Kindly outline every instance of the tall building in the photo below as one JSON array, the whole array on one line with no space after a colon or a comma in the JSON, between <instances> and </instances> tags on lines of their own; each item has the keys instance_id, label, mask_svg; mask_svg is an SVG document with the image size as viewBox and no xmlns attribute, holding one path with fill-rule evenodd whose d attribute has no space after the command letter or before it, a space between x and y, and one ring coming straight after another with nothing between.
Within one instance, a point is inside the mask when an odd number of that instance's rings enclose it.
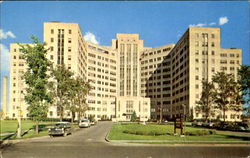
<instances>
[{"instance_id":1,"label":"tall building","mask_svg":"<svg viewBox=\"0 0 250 158\"><path fill-rule=\"evenodd\" d=\"M155 120L164 119L162 118L166 119L168 114L169 116L170 114L171 100L171 59L169 54L172 49L174 46L174 44L170 44L155 48L154 48L144 51L143 52L141 56L141 92L143 97L149 97L151 100L151 118Z\"/></svg>"},{"instance_id":2,"label":"tall building","mask_svg":"<svg viewBox=\"0 0 250 158\"><path fill-rule=\"evenodd\" d=\"M89 106L89 110L86 113L86 118L91 116L97 119L106 119L115 117L115 109L117 93L117 84L118 80L117 75L118 72L117 67L117 53L111 49L104 47L88 42L87 43L87 50L88 54L87 67L87 77L89 81L93 88L87 97L87 102Z\"/></svg>"},{"instance_id":3,"label":"tall building","mask_svg":"<svg viewBox=\"0 0 250 158\"><path fill-rule=\"evenodd\" d=\"M3 118L7 118L5 117L8 116L8 109L7 104L8 106L8 98L7 100L8 96L7 98L8 91L8 87L7 89L8 85L7 87L8 83L8 79L7 76L5 76L3 77L3 81L2 85L3 83L2 88L3 88L2 91L3 92L2 95L2 106Z\"/></svg>"},{"instance_id":4,"label":"tall building","mask_svg":"<svg viewBox=\"0 0 250 158\"><path fill-rule=\"evenodd\" d=\"M118 79L119 77L118 88L117 104L116 113L116 120L124 120L129 121L134 111L137 115L142 120L150 119L150 98L141 97L141 93L140 88L141 90L140 65L140 60L141 52L145 49L143 41L139 39L139 34L121 34L117 34L117 39L112 39L112 48L117 51L117 57L118 65L117 63L118 71Z\"/></svg>"},{"instance_id":5,"label":"tall building","mask_svg":"<svg viewBox=\"0 0 250 158\"><path fill-rule=\"evenodd\" d=\"M216 72L223 71L235 74L236 78L237 71L242 63L241 58L242 53L240 49L225 49L221 48L220 28L212 28L194 27L190 27L184 34L171 51L170 53L171 59L171 69L172 73L171 77L172 83L171 92L172 90L171 107L171 117L179 114L185 109L186 113L191 117L195 119L204 118L204 114L200 113L195 110L196 102L200 99L202 90L202 81L206 80L211 81L212 77ZM240 120L240 114L236 114L231 111L226 112L226 117L228 121L236 119L236 120ZM219 111L212 117L215 119L220 116L221 119L221 112Z\"/></svg>"},{"instance_id":6,"label":"tall building","mask_svg":"<svg viewBox=\"0 0 250 158\"><path fill-rule=\"evenodd\" d=\"M219 71L223 71L237 75L237 71L242 62L241 49L223 49L220 45L220 28L190 27L184 34L176 44L169 44L159 47L153 48L144 46L144 41L139 38L139 34L126 34L118 33L111 46L102 46L85 41L79 25L75 23L46 22L44 25L44 40L47 44L49 51L46 57L55 64L63 64L77 76L81 76L90 82L93 88L87 96L87 103L89 107L84 117L93 117L98 120L103 119L124 120L129 121L134 111L140 120L157 119L170 119L180 114L185 110L189 117L196 119L200 119L204 117L202 113L195 111L196 101L200 100L202 89L202 81L205 80L211 81L213 74ZM23 117L28 117L27 106L23 99L23 93L25 86L21 78L21 73L25 71L26 65L19 51L19 45L11 43L10 48L11 53L10 68L10 107L9 118L16 118L19 110L21 110ZM240 113L236 114L229 110L226 115L228 121L240 120ZM48 117L55 118L59 117L56 107L50 107ZM212 117L216 118L221 116L220 110ZM69 111L65 111L65 117L71 117Z\"/></svg>"},{"instance_id":7,"label":"tall building","mask_svg":"<svg viewBox=\"0 0 250 158\"><path fill-rule=\"evenodd\" d=\"M25 84L23 80L22 81L22 76L25 71L27 67L26 63L20 51L20 47L18 44L14 43L12 44L10 44L10 101L9 99L10 103L8 108L9 110L8 117L11 118L17 118L19 114L20 115L25 118L29 117L28 116L28 112L27 109L28 105L26 104L24 100Z\"/></svg>"}]
</instances>

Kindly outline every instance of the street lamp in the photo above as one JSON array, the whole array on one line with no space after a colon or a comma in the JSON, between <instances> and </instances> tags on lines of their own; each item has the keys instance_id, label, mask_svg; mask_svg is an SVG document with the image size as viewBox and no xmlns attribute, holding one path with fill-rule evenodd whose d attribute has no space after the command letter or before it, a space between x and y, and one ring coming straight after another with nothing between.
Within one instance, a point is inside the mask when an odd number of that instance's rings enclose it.
<instances>
[{"instance_id":1,"label":"street lamp","mask_svg":"<svg viewBox=\"0 0 250 158\"><path fill-rule=\"evenodd\" d=\"M183 110L183 116L184 118L183 122L184 126L183 127L183 132L185 136L185 127L186 113L186 105L184 104L182 104Z\"/></svg>"},{"instance_id":2,"label":"street lamp","mask_svg":"<svg viewBox=\"0 0 250 158\"><path fill-rule=\"evenodd\" d=\"M18 109L18 117L17 115L18 119L17 117L18 122L17 137L17 138L21 138L22 129L21 126L21 117L22 113L21 108L21 100L22 102L21 97L21 91L19 90L19 104L20 102ZM19 73L18 84L19 89L20 89L21 76Z\"/></svg>"}]
</instances>

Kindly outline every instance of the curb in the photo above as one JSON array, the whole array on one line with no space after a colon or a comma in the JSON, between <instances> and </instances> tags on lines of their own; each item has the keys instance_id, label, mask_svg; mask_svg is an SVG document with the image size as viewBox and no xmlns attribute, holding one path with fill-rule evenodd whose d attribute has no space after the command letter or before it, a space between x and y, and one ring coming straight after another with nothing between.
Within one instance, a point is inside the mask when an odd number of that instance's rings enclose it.
<instances>
[{"instance_id":1,"label":"curb","mask_svg":"<svg viewBox=\"0 0 250 158\"><path fill-rule=\"evenodd\" d=\"M108 137L110 133L111 129L110 129L107 134L106 133L105 140L110 143L112 142L108 139ZM112 128L112 127L111 126L111 128Z\"/></svg>"}]
</instances>

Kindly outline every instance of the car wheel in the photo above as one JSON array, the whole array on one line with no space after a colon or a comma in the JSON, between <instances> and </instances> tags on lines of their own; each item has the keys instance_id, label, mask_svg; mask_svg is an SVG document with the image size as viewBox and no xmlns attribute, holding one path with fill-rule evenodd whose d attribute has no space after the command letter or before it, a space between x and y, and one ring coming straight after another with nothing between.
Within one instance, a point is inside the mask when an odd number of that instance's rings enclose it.
<instances>
[{"instance_id":1,"label":"car wheel","mask_svg":"<svg viewBox=\"0 0 250 158\"><path fill-rule=\"evenodd\" d=\"M63 135L65 138L67 136L67 132L65 131Z\"/></svg>"}]
</instances>

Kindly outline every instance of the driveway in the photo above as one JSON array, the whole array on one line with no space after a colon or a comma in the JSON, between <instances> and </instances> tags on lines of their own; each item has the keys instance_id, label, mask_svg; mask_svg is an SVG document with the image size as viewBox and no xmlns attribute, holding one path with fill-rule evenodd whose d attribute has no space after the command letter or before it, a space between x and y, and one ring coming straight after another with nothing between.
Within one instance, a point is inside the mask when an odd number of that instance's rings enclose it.
<instances>
[{"instance_id":1,"label":"driveway","mask_svg":"<svg viewBox=\"0 0 250 158\"><path fill-rule=\"evenodd\" d=\"M70 135L66 137L55 137L51 138L46 136L46 137L31 139L15 144L5 149L2 154L2 158L189 158L187 157L194 158L225 158L245 158L250 157L250 146L223 146L185 145L161 145L139 144L124 144L120 143L116 144L106 142L104 138L112 126L112 122L100 122L95 126L90 127L92 128L87 128L81 129Z\"/></svg>"}]
</instances>

